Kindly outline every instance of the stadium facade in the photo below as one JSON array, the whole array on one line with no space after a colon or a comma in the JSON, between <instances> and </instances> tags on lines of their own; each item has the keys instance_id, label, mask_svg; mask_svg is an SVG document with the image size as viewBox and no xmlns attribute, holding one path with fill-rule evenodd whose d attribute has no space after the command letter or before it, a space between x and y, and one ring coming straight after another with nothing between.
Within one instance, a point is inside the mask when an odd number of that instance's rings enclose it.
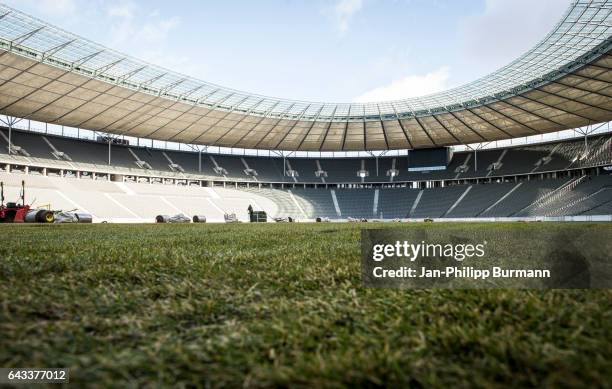
<instances>
[{"instance_id":1,"label":"stadium facade","mask_svg":"<svg viewBox=\"0 0 612 389\"><path fill-rule=\"evenodd\" d=\"M62 208L79 208L92 213L99 220L152 221L156 213L185 213L211 215L210 220L222 220L225 213L242 212L252 203L277 217L345 219L547 217L586 216L609 220L612 213L611 134L587 136L594 129L608 128L612 115L612 55L612 1L574 1L554 29L532 49L501 69L464 86L424 97L373 103L320 103L278 99L224 88L148 64L77 36L4 5L0 5L0 114L5 115L7 128L0 130L0 166L5 172L0 177L14 191L25 172L38 199ZM185 144L290 151L336 151L409 150L407 157L345 158L341 159L234 157L203 153L153 149L123 142L125 136ZM578 128L587 127L584 139L453 154L450 146L489 142ZM95 131L99 138L88 142L15 129L17 123L31 120Z\"/></svg>"}]
</instances>

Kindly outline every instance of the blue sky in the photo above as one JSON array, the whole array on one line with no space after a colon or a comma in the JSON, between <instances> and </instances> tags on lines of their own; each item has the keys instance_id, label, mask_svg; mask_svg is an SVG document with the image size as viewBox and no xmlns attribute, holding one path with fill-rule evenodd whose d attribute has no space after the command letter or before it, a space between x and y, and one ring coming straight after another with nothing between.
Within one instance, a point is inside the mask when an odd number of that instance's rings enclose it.
<instances>
[{"instance_id":1,"label":"blue sky","mask_svg":"<svg viewBox=\"0 0 612 389\"><path fill-rule=\"evenodd\" d=\"M468 82L506 64L538 42L557 22L569 4L568 0L305 0L220 1L94 0L5 0L7 4L99 43L148 61L210 82L251 92L278 97L317 101L349 102L386 100L432 93Z\"/></svg>"}]
</instances>

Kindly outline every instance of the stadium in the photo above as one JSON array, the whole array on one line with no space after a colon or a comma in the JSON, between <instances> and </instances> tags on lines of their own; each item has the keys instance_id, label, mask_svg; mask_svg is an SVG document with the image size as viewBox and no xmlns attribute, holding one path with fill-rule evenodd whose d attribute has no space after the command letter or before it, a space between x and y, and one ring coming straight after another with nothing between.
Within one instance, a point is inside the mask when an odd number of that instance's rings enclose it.
<instances>
[{"instance_id":1,"label":"stadium","mask_svg":"<svg viewBox=\"0 0 612 389\"><path fill-rule=\"evenodd\" d=\"M473 290L388 289L369 288L363 284L359 252L364 230L437 231L441 234L493 234L507 239L510 257L521 251L537 253L536 248L563 239L578 247L594 240L605 256L598 263L609 268L612 220L612 1L572 0L561 19L539 43L509 64L464 85L420 97L365 103L325 103L276 98L227 88L147 62L96 43L7 5L0 4L0 177L3 189L1 218L4 245L0 250L0 368L70 368L70 382L85 386L326 386L607 386L610 381L612 299L603 277L591 267L592 283L566 284L561 289L599 285L600 290Z\"/></svg>"}]
</instances>

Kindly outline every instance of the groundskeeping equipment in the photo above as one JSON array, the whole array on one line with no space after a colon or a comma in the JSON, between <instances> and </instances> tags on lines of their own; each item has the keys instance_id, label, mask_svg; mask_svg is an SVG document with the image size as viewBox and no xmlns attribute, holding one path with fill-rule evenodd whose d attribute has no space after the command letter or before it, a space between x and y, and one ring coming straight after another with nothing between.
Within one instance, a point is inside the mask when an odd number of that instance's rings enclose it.
<instances>
[{"instance_id":1,"label":"groundskeeping equipment","mask_svg":"<svg viewBox=\"0 0 612 389\"><path fill-rule=\"evenodd\" d=\"M21 190L19 202L15 203L11 202L4 203L4 185L0 181L0 223L92 223L93 215L83 212L74 212L77 210L67 211L62 211L46 209L41 208L37 209L32 208L32 206L25 203L25 181L21 181Z\"/></svg>"},{"instance_id":2,"label":"groundskeeping equipment","mask_svg":"<svg viewBox=\"0 0 612 389\"><path fill-rule=\"evenodd\" d=\"M24 222L29 223L51 223L55 222L55 213L49 210L45 209L31 209L26 212L24 219Z\"/></svg>"},{"instance_id":3,"label":"groundskeeping equipment","mask_svg":"<svg viewBox=\"0 0 612 389\"><path fill-rule=\"evenodd\" d=\"M206 223L206 216L202 215L194 215L192 219L193 223Z\"/></svg>"},{"instance_id":4,"label":"groundskeeping equipment","mask_svg":"<svg viewBox=\"0 0 612 389\"><path fill-rule=\"evenodd\" d=\"M173 216L163 215L157 215L155 219L156 223L190 223L191 219L183 214L178 214Z\"/></svg>"},{"instance_id":5,"label":"groundskeeping equipment","mask_svg":"<svg viewBox=\"0 0 612 389\"><path fill-rule=\"evenodd\" d=\"M81 212L76 212L74 210L70 211L54 211L54 223L58 224L63 223L82 223L80 224L88 223L92 223L93 219L92 215L87 213Z\"/></svg>"},{"instance_id":6,"label":"groundskeeping equipment","mask_svg":"<svg viewBox=\"0 0 612 389\"><path fill-rule=\"evenodd\" d=\"M16 202L8 202L5 206L4 201L4 186L2 182L0 182L0 222L5 223L21 223L25 222L26 216L30 209L30 205L25 205L25 183L26 182L22 181L22 185L20 197L20 203Z\"/></svg>"},{"instance_id":7,"label":"groundskeeping equipment","mask_svg":"<svg viewBox=\"0 0 612 389\"><path fill-rule=\"evenodd\" d=\"M224 219L226 223L238 223L239 221L235 213L229 214L225 213L224 215Z\"/></svg>"},{"instance_id":8,"label":"groundskeeping equipment","mask_svg":"<svg viewBox=\"0 0 612 389\"><path fill-rule=\"evenodd\" d=\"M263 222L263 223L267 222L267 215L265 211L260 211L254 210L253 206L249 204L248 211L249 215L249 219L251 223L258 223Z\"/></svg>"},{"instance_id":9,"label":"groundskeeping equipment","mask_svg":"<svg viewBox=\"0 0 612 389\"><path fill-rule=\"evenodd\" d=\"M32 209L31 206L25 203L25 181L21 181L21 190L19 202L10 202L4 203L4 184L0 181L0 223L53 223L55 219L54 212L49 210L41 209Z\"/></svg>"}]
</instances>

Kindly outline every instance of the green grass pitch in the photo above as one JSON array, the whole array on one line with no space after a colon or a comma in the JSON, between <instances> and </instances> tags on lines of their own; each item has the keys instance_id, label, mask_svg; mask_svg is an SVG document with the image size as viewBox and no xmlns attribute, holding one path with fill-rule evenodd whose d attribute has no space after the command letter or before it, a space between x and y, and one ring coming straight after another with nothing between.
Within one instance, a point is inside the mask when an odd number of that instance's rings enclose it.
<instances>
[{"instance_id":1,"label":"green grass pitch","mask_svg":"<svg viewBox=\"0 0 612 389\"><path fill-rule=\"evenodd\" d=\"M539 291L501 290L374 290L361 287L359 232L376 224L319 224L211 225L0 225L0 367L69 367L72 384L122 387L137 386L163 386L262 387L296 386L313 387L374 386L607 386L612 382L612 292L608 290L561 290ZM552 225L513 223L508 228L548 228ZM554 228L587 228L585 224L563 224ZM386 223L384 227L417 228L413 225ZM486 228L487 224L466 224L464 228ZM450 224L435 223L426 228L445 228ZM608 223L588 227L612 229Z\"/></svg>"}]
</instances>

